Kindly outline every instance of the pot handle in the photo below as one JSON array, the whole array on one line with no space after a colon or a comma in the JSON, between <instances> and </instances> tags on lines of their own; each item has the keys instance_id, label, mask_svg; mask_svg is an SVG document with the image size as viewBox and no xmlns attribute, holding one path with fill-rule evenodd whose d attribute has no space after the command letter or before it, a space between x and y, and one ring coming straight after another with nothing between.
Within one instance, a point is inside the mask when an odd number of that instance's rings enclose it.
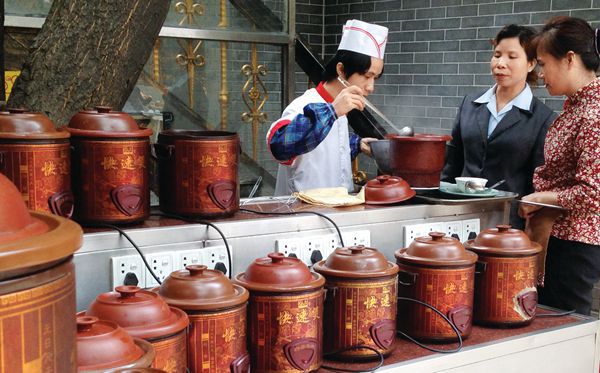
<instances>
[{"instance_id":1,"label":"pot handle","mask_svg":"<svg viewBox=\"0 0 600 373\"><path fill-rule=\"evenodd\" d=\"M475 274L479 275L485 273L487 269L487 262L477 261L475 265Z\"/></svg>"},{"instance_id":2,"label":"pot handle","mask_svg":"<svg viewBox=\"0 0 600 373\"><path fill-rule=\"evenodd\" d=\"M48 199L49 209L53 214L67 218L71 218L73 214L74 210L74 197L71 191L64 191L52 194Z\"/></svg>"},{"instance_id":3,"label":"pot handle","mask_svg":"<svg viewBox=\"0 0 600 373\"><path fill-rule=\"evenodd\" d=\"M418 275L419 274L403 270L400 270L398 274L398 282L400 285L407 286L411 286L415 284L416 283L416 279Z\"/></svg>"},{"instance_id":4,"label":"pot handle","mask_svg":"<svg viewBox=\"0 0 600 373\"><path fill-rule=\"evenodd\" d=\"M113 188L110 192L110 198L117 209L126 216L133 216L142 210L147 199L144 196L144 188L140 185L126 184Z\"/></svg>"},{"instance_id":5,"label":"pot handle","mask_svg":"<svg viewBox=\"0 0 600 373\"><path fill-rule=\"evenodd\" d=\"M7 159L6 152L4 151L0 151L0 171L3 173L5 173L6 163L6 157Z\"/></svg>"},{"instance_id":6,"label":"pot handle","mask_svg":"<svg viewBox=\"0 0 600 373\"><path fill-rule=\"evenodd\" d=\"M169 160L173 158L175 150L175 146L173 145L167 145L159 143L155 143L154 146L154 153L156 154L152 154L152 157L159 160Z\"/></svg>"}]
</instances>

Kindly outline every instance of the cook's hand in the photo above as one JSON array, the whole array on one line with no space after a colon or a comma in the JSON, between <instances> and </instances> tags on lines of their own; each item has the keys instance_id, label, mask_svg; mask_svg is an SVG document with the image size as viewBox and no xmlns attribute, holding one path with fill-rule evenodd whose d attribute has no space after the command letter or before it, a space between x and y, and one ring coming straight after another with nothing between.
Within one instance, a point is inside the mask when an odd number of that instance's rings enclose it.
<instances>
[{"instance_id":1,"label":"cook's hand","mask_svg":"<svg viewBox=\"0 0 600 373\"><path fill-rule=\"evenodd\" d=\"M375 138L369 137L365 137L360 140L360 151L370 157L372 156L371 148L369 144L369 143L373 141L377 141L377 139Z\"/></svg>"},{"instance_id":2,"label":"cook's hand","mask_svg":"<svg viewBox=\"0 0 600 373\"><path fill-rule=\"evenodd\" d=\"M537 192L523 197L522 200L527 201L536 202L553 205L558 205L557 197L557 193L548 191L549 192ZM523 218L529 218L533 216L539 210L544 207L531 205L521 204L519 208L519 215Z\"/></svg>"},{"instance_id":3,"label":"cook's hand","mask_svg":"<svg viewBox=\"0 0 600 373\"><path fill-rule=\"evenodd\" d=\"M360 87L356 86L350 86L345 88L339 93L335 99L332 104L338 117L346 115L349 112L354 109L363 110L364 108L364 92Z\"/></svg>"}]
</instances>

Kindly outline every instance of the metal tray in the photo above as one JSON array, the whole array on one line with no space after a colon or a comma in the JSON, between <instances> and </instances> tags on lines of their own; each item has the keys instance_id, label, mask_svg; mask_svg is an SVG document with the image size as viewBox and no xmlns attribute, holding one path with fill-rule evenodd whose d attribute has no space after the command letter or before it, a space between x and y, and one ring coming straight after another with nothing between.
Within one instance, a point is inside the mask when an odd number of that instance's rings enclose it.
<instances>
[{"instance_id":1,"label":"metal tray","mask_svg":"<svg viewBox=\"0 0 600 373\"><path fill-rule=\"evenodd\" d=\"M435 204L452 205L474 203L496 201L512 201L518 197L518 193L503 191L499 191L495 196L487 197L464 197L445 193L436 188L432 190L416 190L417 194L413 198L414 200L427 202Z\"/></svg>"}]
</instances>

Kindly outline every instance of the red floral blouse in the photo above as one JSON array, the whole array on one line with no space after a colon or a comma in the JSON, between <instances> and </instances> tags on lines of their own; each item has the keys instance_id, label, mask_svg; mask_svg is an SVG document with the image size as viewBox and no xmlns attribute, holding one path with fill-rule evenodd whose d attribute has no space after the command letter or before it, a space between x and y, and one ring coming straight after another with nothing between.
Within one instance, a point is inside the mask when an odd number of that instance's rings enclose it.
<instances>
[{"instance_id":1,"label":"red floral blouse","mask_svg":"<svg viewBox=\"0 0 600 373\"><path fill-rule=\"evenodd\" d=\"M536 191L558 191L558 203L569 210L555 222L551 234L560 239L600 245L600 77L593 81L565 100L563 111L550 127L547 133L544 149L545 164L535 170L533 181Z\"/></svg>"}]
</instances>

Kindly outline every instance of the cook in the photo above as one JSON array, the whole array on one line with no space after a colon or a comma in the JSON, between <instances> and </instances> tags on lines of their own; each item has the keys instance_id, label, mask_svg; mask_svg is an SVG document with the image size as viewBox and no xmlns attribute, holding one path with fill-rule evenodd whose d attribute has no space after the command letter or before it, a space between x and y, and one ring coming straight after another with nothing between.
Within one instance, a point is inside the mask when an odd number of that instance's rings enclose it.
<instances>
[{"instance_id":1,"label":"cook","mask_svg":"<svg viewBox=\"0 0 600 373\"><path fill-rule=\"evenodd\" d=\"M543 163L543 145L547 129L557 115L533 95L530 84L535 84L537 80L535 53L532 43L535 32L530 28L512 24L502 28L493 40L494 50L490 62L491 71L496 84L485 92L467 96L463 100L458 112L452 133L452 139L446 148L446 163L442 173L442 180L453 183L456 176L480 177L488 179L490 185L502 180L507 180L498 188L517 193L522 196L533 191L532 180L534 169ZM524 228L524 221L518 215L516 202L511 209L510 222L512 226L520 229Z\"/></svg>"},{"instance_id":2,"label":"cook","mask_svg":"<svg viewBox=\"0 0 600 373\"><path fill-rule=\"evenodd\" d=\"M593 285L600 280L600 79L595 76L600 64L600 31L592 29L585 20L563 16L548 20L536 38L538 64L548 92L555 96L567 95L562 112L548 130L544 148L545 164L535 170L533 182L536 192L522 198L525 200L563 206L567 211L554 222L548 245L545 286L539 289L539 303L567 310L575 309L578 313L590 315ZM522 205L521 212L524 216L534 214L539 207Z\"/></svg>"},{"instance_id":3,"label":"cook","mask_svg":"<svg viewBox=\"0 0 600 373\"><path fill-rule=\"evenodd\" d=\"M313 188L345 186L349 191L353 191L351 161L360 151L370 154L369 142L376 139L370 138L362 138L348 131L347 113L354 109L364 110L364 98L374 91L375 80L380 77L383 71L383 60L388 31L386 27L371 24L357 20L348 20L343 28L343 33L337 52L326 65L323 80L316 88L310 89L287 106L281 117L271 125L266 137L268 149L279 164L275 191L274 195L284 195Z\"/></svg>"}]
</instances>

